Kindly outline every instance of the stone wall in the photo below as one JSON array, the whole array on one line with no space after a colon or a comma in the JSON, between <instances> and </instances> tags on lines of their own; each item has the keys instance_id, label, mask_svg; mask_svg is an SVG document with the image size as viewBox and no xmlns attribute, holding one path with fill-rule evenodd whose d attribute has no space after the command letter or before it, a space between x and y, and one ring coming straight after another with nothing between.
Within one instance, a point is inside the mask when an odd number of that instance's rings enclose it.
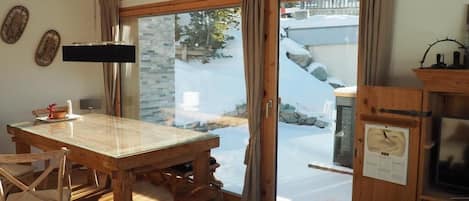
<instances>
[{"instance_id":1,"label":"stone wall","mask_svg":"<svg viewBox=\"0 0 469 201\"><path fill-rule=\"evenodd\" d=\"M172 125L175 112L175 19L174 15L168 15L166 16L160 16L148 17L139 19L139 37L140 65L140 119L149 122Z\"/></svg>"}]
</instances>

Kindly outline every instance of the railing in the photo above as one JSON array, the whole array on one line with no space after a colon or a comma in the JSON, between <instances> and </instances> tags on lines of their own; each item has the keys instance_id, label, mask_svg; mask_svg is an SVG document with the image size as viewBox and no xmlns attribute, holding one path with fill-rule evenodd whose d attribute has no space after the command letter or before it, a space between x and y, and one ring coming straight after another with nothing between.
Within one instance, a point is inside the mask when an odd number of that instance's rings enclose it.
<instances>
[{"instance_id":1,"label":"railing","mask_svg":"<svg viewBox=\"0 0 469 201\"><path fill-rule=\"evenodd\" d=\"M309 9L332 9L351 8L359 8L359 0L306 0L299 4L303 5L304 3L304 8Z\"/></svg>"},{"instance_id":2,"label":"railing","mask_svg":"<svg viewBox=\"0 0 469 201\"><path fill-rule=\"evenodd\" d=\"M359 13L359 0L306 0L299 4L302 7L306 10L309 10L309 14L312 15L358 15Z\"/></svg>"}]
</instances>

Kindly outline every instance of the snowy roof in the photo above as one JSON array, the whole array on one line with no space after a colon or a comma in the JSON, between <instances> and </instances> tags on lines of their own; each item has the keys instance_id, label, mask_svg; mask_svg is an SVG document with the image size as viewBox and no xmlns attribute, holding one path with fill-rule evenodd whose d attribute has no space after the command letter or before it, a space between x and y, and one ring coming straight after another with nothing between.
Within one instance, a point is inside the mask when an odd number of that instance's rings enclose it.
<instances>
[{"instance_id":1,"label":"snowy roof","mask_svg":"<svg viewBox=\"0 0 469 201\"><path fill-rule=\"evenodd\" d=\"M285 32L287 37L303 45L322 45L345 44L356 44L358 40L358 16L344 15L316 15L314 16L310 16L306 19L302 20L290 19L281 19L280 25Z\"/></svg>"},{"instance_id":2,"label":"snowy roof","mask_svg":"<svg viewBox=\"0 0 469 201\"><path fill-rule=\"evenodd\" d=\"M288 18L286 19L282 18L280 24L282 28L294 29L315 28L324 27L347 26L358 26L359 22L358 16L348 15L315 15L313 16L309 16L307 19L297 20L293 18Z\"/></svg>"}]
</instances>

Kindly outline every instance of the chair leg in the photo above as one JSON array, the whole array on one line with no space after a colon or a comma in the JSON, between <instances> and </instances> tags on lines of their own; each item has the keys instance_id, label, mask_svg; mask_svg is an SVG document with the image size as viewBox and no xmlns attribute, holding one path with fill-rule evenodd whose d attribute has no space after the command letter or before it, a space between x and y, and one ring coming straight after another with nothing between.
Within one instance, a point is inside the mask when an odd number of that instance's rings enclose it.
<instances>
[{"instance_id":1,"label":"chair leg","mask_svg":"<svg viewBox=\"0 0 469 201\"><path fill-rule=\"evenodd\" d=\"M72 163L69 161L67 161L66 164L65 175L67 179L67 185L70 190L72 189L72 175L71 177L72 171Z\"/></svg>"},{"instance_id":2,"label":"chair leg","mask_svg":"<svg viewBox=\"0 0 469 201\"><path fill-rule=\"evenodd\" d=\"M0 178L0 201L5 201L5 193L3 188L3 184Z\"/></svg>"},{"instance_id":3,"label":"chair leg","mask_svg":"<svg viewBox=\"0 0 469 201\"><path fill-rule=\"evenodd\" d=\"M95 187L97 188L101 185L100 184L98 177L98 174L96 170L94 168L92 171L92 178L94 182Z\"/></svg>"},{"instance_id":4,"label":"chair leg","mask_svg":"<svg viewBox=\"0 0 469 201\"><path fill-rule=\"evenodd\" d=\"M41 183L38 187L41 189L46 189L48 188L49 180L47 176ZM50 160L46 160L45 162L44 160L44 170L46 170L50 165Z\"/></svg>"}]
</instances>

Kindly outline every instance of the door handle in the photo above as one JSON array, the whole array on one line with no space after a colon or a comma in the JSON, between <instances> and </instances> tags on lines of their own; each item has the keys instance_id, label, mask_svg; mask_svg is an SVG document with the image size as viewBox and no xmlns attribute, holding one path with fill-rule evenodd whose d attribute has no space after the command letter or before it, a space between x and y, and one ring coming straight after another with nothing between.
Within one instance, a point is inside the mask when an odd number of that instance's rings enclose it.
<instances>
[{"instance_id":1,"label":"door handle","mask_svg":"<svg viewBox=\"0 0 469 201\"><path fill-rule=\"evenodd\" d=\"M272 100L268 100L265 106L265 117L267 120L270 115L270 111L272 107L273 103L273 102Z\"/></svg>"}]
</instances>

